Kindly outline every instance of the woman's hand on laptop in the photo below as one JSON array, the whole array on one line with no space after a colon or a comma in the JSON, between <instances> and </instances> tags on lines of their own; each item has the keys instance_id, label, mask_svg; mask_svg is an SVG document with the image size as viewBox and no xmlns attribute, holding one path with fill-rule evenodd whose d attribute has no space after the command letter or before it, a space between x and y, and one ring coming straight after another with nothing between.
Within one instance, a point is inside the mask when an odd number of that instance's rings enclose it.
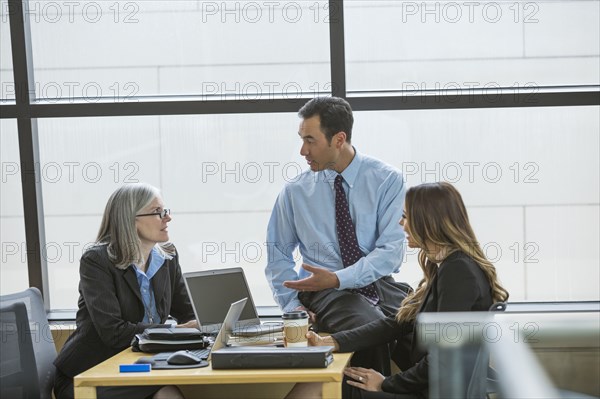
<instances>
[{"instance_id":1,"label":"woman's hand on laptop","mask_svg":"<svg viewBox=\"0 0 600 399\"><path fill-rule=\"evenodd\" d=\"M174 327L179 328L194 328L199 329L199 325L197 321L197 320L194 319L182 324L178 324Z\"/></svg>"}]
</instances>

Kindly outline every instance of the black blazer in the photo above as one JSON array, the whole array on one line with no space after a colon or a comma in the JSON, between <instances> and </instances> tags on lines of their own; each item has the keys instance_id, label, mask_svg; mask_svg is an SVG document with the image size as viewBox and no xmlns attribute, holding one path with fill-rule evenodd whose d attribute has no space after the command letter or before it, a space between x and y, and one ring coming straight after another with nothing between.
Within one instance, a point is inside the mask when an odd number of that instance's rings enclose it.
<instances>
[{"instance_id":1,"label":"black blazer","mask_svg":"<svg viewBox=\"0 0 600 399\"><path fill-rule=\"evenodd\" d=\"M339 345L341 352L357 351L396 340L401 343L408 339L408 346L404 352L402 362L404 371L386 378L382 385L383 391L394 393L419 393L426 396L428 387L428 368L427 353L419 348L413 323L398 323L394 316L374 321L368 324L352 330L337 333L332 335ZM472 259L462 252L458 251L448 256L440 265L422 304L418 312L479 311L488 311L493 303L491 288L483 271Z\"/></svg>"},{"instance_id":2,"label":"black blazer","mask_svg":"<svg viewBox=\"0 0 600 399\"><path fill-rule=\"evenodd\" d=\"M124 270L119 269L109 260L106 244L92 248L85 252L80 261L80 275L78 309L76 317L77 328L68 339L54 363L61 372L71 378L118 353L129 346L134 335L149 327L164 327L165 325L142 324L145 312L135 271L130 267ZM156 300L157 310L163 324L170 314L182 324L195 318L193 310L184 283L177 255L171 259L166 261L151 280Z\"/></svg>"}]
</instances>

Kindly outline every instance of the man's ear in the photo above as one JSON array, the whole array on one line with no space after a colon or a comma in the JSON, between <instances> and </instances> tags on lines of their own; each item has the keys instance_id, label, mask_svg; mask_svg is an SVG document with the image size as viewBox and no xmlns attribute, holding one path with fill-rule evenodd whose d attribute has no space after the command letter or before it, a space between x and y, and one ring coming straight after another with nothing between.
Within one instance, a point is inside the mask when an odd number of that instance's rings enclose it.
<instances>
[{"instance_id":1,"label":"man's ear","mask_svg":"<svg viewBox=\"0 0 600 399\"><path fill-rule=\"evenodd\" d=\"M341 148L345 142L346 140L346 133L343 131L341 131L337 133L336 134L334 137L336 148Z\"/></svg>"}]
</instances>

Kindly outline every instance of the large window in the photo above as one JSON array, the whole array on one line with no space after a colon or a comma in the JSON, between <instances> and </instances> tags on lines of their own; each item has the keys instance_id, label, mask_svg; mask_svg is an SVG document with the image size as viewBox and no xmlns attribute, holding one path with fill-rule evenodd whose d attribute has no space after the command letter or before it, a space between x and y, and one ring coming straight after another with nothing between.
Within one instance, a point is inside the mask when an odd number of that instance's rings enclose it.
<instances>
[{"instance_id":1,"label":"large window","mask_svg":"<svg viewBox=\"0 0 600 399\"><path fill-rule=\"evenodd\" d=\"M172 209L171 238L179 250L183 271L240 266L245 270L257 306L275 305L264 274L266 227L274 201L283 186L307 167L299 152L297 110L313 95L346 95L355 110L354 146L401 169L409 186L441 179L455 184L462 193L478 237L514 301L599 300L600 121L600 1L428 2L386 1L288 1L276 2L140 1L26 2L22 28L7 0L0 0L1 149L2 179L0 212L2 249L1 294L39 284L51 309L75 309L80 254L95 238L108 196L123 183L142 181L161 187L166 204ZM397 279L416 285L421 275L415 251L409 249ZM28 76L35 99L27 104L23 92L15 89L13 68L18 80ZM36 227L42 229L39 262L27 257L27 244L37 244ZM43 224L33 216L31 195L42 202ZM24 35L10 36L9 17L23 30ZM36 169L35 181L20 174L24 167ZM13 61L11 46L20 50Z\"/></svg>"},{"instance_id":2,"label":"large window","mask_svg":"<svg viewBox=\"0 0 600 399\"><path fill-rule=\"evenodd\" d=\"M178 247L184 271L243 266L258 305L274 305L263 271L266 262L265 229L274 200L282 186L296 177L306 167L298 153L300 143L296 134L298 119L294 114L43 119L39 123L51 305L56 308L72 308L77 298L78 262L82 250L95 239L104 205L111 192L122 183L144 181L162 188L165 201L172 209L171 238ZM590 267L600 259L598 248L599 183L597 178L600 119L598 107L568 107L561 108L356 112L354 144L362 152L377 157L403 170L408 186L442 180L454 183L464 196L481 243L515 300L594 300L600 291L598 269ZM417 285L420 275L415 251L407 249L406 261L396 278ZM568 215L568 233L564 228L564 215ZM571 245L563 245L567 232Z\"/></svg>"}]
</instances>

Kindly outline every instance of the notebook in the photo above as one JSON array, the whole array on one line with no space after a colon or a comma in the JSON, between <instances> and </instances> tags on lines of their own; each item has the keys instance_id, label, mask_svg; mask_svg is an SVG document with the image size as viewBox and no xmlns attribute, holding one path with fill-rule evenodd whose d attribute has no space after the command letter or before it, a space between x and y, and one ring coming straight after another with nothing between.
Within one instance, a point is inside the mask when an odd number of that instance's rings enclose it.
<instances>
[{"instance_id":1,"label":"notebook","mask_svg":"<svg viewBox=\"0 0 600 399\"><path fill-rule=\"evenodd\" d=\"M231 304L243 298L247 298L247 302L233 330L233 335L251 336L274 333L283 331L283 323L269 323L261 324L259 317L242 268L238 267L235 268L221 269L184 273L183 275L186 287L193 306L196 318L203 333L214 334L218 332Z\"/></svg>"}]
</instances>

